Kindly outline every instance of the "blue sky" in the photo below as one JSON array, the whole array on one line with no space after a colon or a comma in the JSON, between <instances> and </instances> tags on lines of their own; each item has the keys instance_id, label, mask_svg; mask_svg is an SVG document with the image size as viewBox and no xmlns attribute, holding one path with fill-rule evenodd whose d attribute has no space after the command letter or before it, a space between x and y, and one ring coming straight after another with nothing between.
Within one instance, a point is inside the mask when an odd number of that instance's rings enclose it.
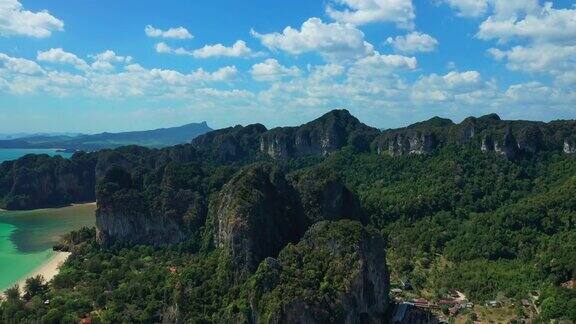
<instances>
[{"instance_id":1,"label":"blue sky","mask_svg":"<svg viewBox=\"0 0 576 324\"><path fill-rule=\"evenodd\" d=\"M459 121L468 116L497 112L504 118L542 120L574 118L576 111L576 2L572 0L547 2L535 0L347 0L239 1L223 0L201 1L78 1L0 0L0 132L35 132L58 131L89 132L134 130L173 126L206 120L214 128L259 122L270 127L303 123L334 108L346 108L366 123L381 128L398 127L438 115Z\"/></svg>"}]
</instances>

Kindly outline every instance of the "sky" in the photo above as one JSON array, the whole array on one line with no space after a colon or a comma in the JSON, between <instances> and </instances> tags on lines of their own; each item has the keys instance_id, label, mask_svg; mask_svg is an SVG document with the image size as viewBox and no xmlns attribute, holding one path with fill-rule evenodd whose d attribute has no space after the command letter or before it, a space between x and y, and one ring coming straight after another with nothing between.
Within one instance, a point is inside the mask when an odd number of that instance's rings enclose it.
<instances>
[{"instance_id":1,"label":"sky","mask_svg":"<svg viewBox=\"0 0 576 324\"><path fill-rule=\"evenodd\" d=\"M497 113L503 118L536 120L573 119L576 115L576 0L541 1L535 0L292 0L288 1L238 0L154 1L0 0L0 133L21 132L81 132L88 133L151 129L205 121L213 128L260 123L269 127L297 125L317 117L330 110L345 108L365 123L380 128L400 127L436 116L446 117L458 122L466 117Z\"/></svg>"}]
</instances>

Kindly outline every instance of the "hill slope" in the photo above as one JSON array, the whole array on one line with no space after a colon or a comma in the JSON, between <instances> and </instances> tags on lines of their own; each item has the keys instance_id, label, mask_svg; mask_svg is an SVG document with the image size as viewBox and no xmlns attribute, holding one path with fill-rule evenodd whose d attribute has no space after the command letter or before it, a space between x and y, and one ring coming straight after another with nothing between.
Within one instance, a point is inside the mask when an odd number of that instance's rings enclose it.
<instances>
[{"instance_id":1,"label":"hill slope","mask_svg":"<svg viewBox=\"0 0 576 324\"><path fill-rule=\"evenodd\" d=\"M32 136L28 137L9 140L0 140L0 148L60 148L74 151L79 150L91 151L108 148L114 148L129 145L137 145L156 148L182 144L192 141L195 138L213 130L204 122L200 123L193 123L177 127L165 128L143 131L139 131L115 133L103 133L91 135L68 136L64 135L57 136L47 135Z\"/></svg>"}]
</instances>

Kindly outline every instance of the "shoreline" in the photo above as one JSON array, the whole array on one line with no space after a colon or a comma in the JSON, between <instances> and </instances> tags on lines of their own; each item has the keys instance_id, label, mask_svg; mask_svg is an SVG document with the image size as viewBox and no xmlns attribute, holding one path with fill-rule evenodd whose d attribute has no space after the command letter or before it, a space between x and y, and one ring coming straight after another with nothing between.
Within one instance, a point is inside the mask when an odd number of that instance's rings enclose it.
<instances>
[{"instance_id":1,"label":"shoreline","mask_svg":"<svg viewBox=\"0 0 576 324\"><path fill-rule=\"evenodd\" d=\"M44 283L46 283L53 279L59 272L61 266L68 258L71 254L70 252L66 252L56 251L54 255L45 262L38 267L34 269L10 286L18 285L20 289L20 293L23 294L25 285L26 279L40 275L44 278ZM0 296L4 294L1 292Z\"/></svg>"},{"instance_id":2,"label":"shoreline","mask_svg":"<svg viewBox=\"0 0 576 324\"><path fill-rule=\"evenodd\" d=\"M0 212L30 212L46 210L62 209L65 208L83 206L89 206L91 205L96 206L97 202L93 201L95 202L90 202L72 203L68 205L64 206L54 207L49 207L33 209L10 210L2 209L0 207Z\"/></svg>"},{"instance_id":3,"label":"shoreline","mask_svg":"<svg viewBox=\"0 0 576 324\"><path fill-rule=\"evenodd\" d=\"M40 275L44 278L44 282L46 283L50 281L59 273L60 267L69 257L71 254L70 252L54 251L50 248L50 252L48 256L43 256L42 258L46 257L46 259L36 266L12 281L7 281L11 283L2 289L7 289L16 285L18 285L22 295L26 279ZM96 206L96 202L90 202L74 203L64 207L48 208L44 208L33 210L22 211L25 212L38 212L47 211L55 209L59 209L74 208L79 211L85 210L84 207L89 207L91 208ZM4 291L0 289L0 302L4 296ZM3 216L0 213L0 220ZM16 218L19 215L15 215ZM40 217L35 215L34 217Z\"/></svg>"}]
</instances>

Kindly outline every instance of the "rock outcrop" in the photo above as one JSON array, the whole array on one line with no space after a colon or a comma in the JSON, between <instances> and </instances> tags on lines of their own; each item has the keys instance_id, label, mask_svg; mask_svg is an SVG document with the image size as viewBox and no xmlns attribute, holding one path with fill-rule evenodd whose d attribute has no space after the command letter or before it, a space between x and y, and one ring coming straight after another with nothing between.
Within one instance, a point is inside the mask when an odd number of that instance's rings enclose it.
<instances>
[{"instance_id":1,"label":"rock outcrop","mask_svg":"<svg viewBox=\"0 0 576 324\"><path fill-rule=\"evenodd\" d=\"M196 138L192 141L192 145L206 158L218 163L230 163L234 162L245 161L255 156L259 149L260 138L266 131L266 127L260 124L252 124L254 125L232 127L210 132Z\"/></svg>"},{"instance_id":2,"label":"rock outcrop","mask_svg":"<svg viewBox=\"0 0 576 324\"><path fill-rule=\"evenodd\" d=\"M385 313L389 304L389 275L386 264L384 240L381 235L366 229L358 222L346 220L335 222L323 221L312 226L298 244L286 246L277 259L267 258L259 267L251 282L250 292L251 316L250 321L256 323L385 323Z\"/></svg>"},{"instance_id":3,"label":"rock outcrop","mask_svg":"<svg viewBox=\"0 0 576 324\"><path fill-rule=\"evenodd\" d=\"M178 243L186 239L186 228L183 221L183 211L177 212L169 212L175 209L182 208L192 211L194 208L201 209L200 202L195 194L181 195L177 192L172 195L163 195L159 198L160 206L153 205L147 195L136 187L131 174L120 166L114 166L107 170L97 191L98 205L96 216L97 240L105 246L146 244L151 245L164 245Z\"/></svg>"},{"instance_id":4,"label":"rock outcrop","mask_svg":"<svg viewBox=\"0 0 576 324\"><path fill-rule=\"evenodd\" d=\"M309 226L319 221L326 220L355 219L365 221L358 200L337 175L326 169L316 168L293 175L288 179L277 167L268 163L260 163L247 167L237 173L222 189L210 203L208 226L212 231L213 242L216 247L223 249L234 271L242 275L251 274L265 257L276 257L281 249L289 243L297 242Z\"/></svg>"},{"instance_id":5,"label":"rock outcrop","mask_svg":"<svg viewBox=\"0 0 576 324\"><path fill-rule=\"evenodd\" d=\"M298 172L290 177L290 181L298 193L299 198L306 220L308 226L322 220L330 220L351 219L366 222L366 218L361 209L359 200L352 191L348 189L342 180L337 174L325 167L318 167L308 170Z\"/></svg>"},{"instance_id":6,"label":"rock outcrop","mask_svg":"<svg viewBox=\"0 0 576 324\"><path fill-rule=\"evenodd\" d=\"M469 146L476 148L484 152L492 152L501 155L510 160L548 150L562 150L566 153L570 151L570 139L576 134L576 121L556 121L549 123L526 121L504 121L495 113L477 118L473 117L466 118L461 124L455 124L450 121L439 118L435 118L400 129L383 131L372 143L372 150L379 154L387 154L393 156L431 154L435 149L451 145L458 147Z\"/></svg>"},{"instance_id":7,"label":"rock outcrop","mask_svg":"<svg viewBox=\"0 0 576 324\"><path fill-rule=\"evenodd\" d=\"M390 133L379 137L375 140L375 144L378 154L387 154L391 156L414 155L431 154L438 144L435 135L430 133L423 133L419 131L409 131L404 133L400 132L396 133Z\"/></svg>"},{"instance_id":8,"label":"rock outcrop","mask_svg":"<svg viewBox=\"0 0 576 324\"><path fill-rule=\"evenodd\" d=\"M563 152L566 154L576 154L576 145L574 141L566 140L564 142L563 148Z\"/></svg>"},{"instance_id":9,"label":"rock outcrop","mask_svg":"<svg viewBox=\"0 0 576 324\"><path fill-rule=\"evenodd\" d=\"M355 146L360 149L365 149L376 135L379 131L362 123L358 119L354 117L346 110L334 110L313 121L298 127L292 127L276 128L269 131L262 135L260 142L260 151L275 159L284 159L295 158L312 155L321 156L325 156L347 145Z\"/></svg>"},{"instance_id":10,"label":"rock outcrop","mask_svg":"<svg viewBox=\"0 0 576 324\"><path fill-rule=\"evenodd\" d=\"M261 163L246 168L234 176L223 188L214 200L210 203L209 221L213 231L213 240L216 247L223 249L227 256L233 269L241 276L253 272L261 261L266 257L275 256L286 244L297 241L302 235L305 229L305 223L296 192L286 179L283 173L274 166L266 163Z\"/></svg>"},{"instance_id":11,"label":"rock outcrop","mask_svg":"<svg viewBox=\"0 0 576 324\"><path fill-rule=\"evenodd\" d=\"M508 159L513 159L517 156L518 152L518 144L515 138L510 129L507 129L504 136L501 140L494 142L494 151L498 154L505 156Z\"/></svg>"},{"instance_id":12,"label":"rock outcrop","mask_svg":"<svg viewBox=\"0 0 576 324\"><path fill-rule=\"evenodd\" d=\"M5 162L0 165L0 208L15 210L28 209L33 209L62 206L77 202L94 201L95 171L96 160L92 154L78 153L68 160L61 157L50 157L46 155L28 155L17 160Z\"/></svg>"}]
</instances>

